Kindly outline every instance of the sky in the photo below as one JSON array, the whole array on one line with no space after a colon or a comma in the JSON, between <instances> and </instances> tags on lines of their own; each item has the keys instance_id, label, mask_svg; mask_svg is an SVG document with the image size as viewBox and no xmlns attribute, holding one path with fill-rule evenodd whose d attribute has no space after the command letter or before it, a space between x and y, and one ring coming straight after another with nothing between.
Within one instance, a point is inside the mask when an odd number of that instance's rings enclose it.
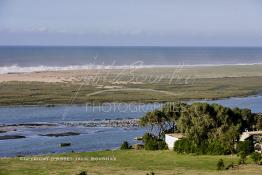
<instances>
[{"instance_id":1,"label":"sky","mask_svg":"<svg viewBox=\"0 0 262 175\"><path fill-rule=\"evenodd\" d=\"M60 45L115 46L262 46L262 0L0 0L0 45Z\"/></svg>"}]
</instances>

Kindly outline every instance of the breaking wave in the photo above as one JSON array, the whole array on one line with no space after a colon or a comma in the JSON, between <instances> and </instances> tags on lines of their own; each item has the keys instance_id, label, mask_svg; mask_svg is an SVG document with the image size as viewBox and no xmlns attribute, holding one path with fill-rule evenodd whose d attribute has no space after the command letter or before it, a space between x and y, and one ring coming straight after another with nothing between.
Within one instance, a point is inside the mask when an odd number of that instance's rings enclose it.
<instances>
[{"instance_id":1,"label":"breaking wave","mask_svg":"<svg viewBox=\"0 0 262 175\"><path fill-rule=\"evenodd\" d=\"M61 71L76 70L95 69L126 69L145 68L163 68L168 67L166 68L179 67L177 68L186 67L205 67L233 65L261 65L262 63L255 63L245 64L239 63L241 64L206 64L186 65L182 64L178 65L143 65L139 64L123 65L118 66L116 65L80 65L60 66L42 66L44 65L38 66L33 66L23 67L16 65L8 66L4 66L0 67L0 74L4 74L21 73L40 72L45 71Z\"/></svg>"}]
</instances>

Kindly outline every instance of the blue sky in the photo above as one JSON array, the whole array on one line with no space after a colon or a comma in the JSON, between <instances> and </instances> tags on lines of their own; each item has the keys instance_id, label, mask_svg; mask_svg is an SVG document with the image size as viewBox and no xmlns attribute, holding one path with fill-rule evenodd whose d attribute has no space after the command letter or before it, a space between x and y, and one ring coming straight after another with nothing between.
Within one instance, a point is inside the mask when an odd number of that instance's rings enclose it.
<instances>
[{"instance_id":1,"label":"blue sky","mask_svg":"<svg viewBox=\"0 0 262 175\"><path fill-rule=\"evenodd\" d=\"M262 46L262 0L0 0L0 45L136 45L179 46Z\"/></svg>"}]
</instances>

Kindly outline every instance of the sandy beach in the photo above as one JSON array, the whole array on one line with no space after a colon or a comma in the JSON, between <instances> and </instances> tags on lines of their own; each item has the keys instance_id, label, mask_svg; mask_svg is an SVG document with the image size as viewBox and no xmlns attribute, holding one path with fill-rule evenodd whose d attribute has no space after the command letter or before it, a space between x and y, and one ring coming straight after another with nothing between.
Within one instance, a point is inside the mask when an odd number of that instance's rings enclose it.
<instances>
[{"instance_id":1,"label":"sandy beach","mask_svg":"<svg viewBox=\"0 0 262 175\"><path fill-rule=\"evenodd\" d=\"M125 69L88 69L74 70L52 71L26 72L0 74L0 82L18 81L33 82L53 82L51 83L60 82L73 82L77 83L87 79L102 77L108 79L113 79L120 76L118 83L119 84L121 77L140 76L149 76L153 77L160 76L173 76L177 77L206 78L213 78L236 77L249 77L262 76L262 65L258 64L256 65L235 65L213 66L197 66L177 67L147 68ZM135 83L140 83L138 82L132 82ZM124 81L121 82L124 84Z\"/></svg>"}]
</instances>

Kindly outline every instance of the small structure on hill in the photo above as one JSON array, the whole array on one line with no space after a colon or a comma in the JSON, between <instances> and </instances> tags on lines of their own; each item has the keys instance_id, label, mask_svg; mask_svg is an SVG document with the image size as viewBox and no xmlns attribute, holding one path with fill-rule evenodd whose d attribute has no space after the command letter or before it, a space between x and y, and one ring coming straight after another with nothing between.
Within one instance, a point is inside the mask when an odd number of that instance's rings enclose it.
<instances>
[{"instance_id":1,"label":"small structure on hill","mask_svg":"<svg viewBox=\"0 0 262 175\"><path fill-rule=\"evenodd\" d=\"M175 133L171 134L165 134L165 141L167 145L169 150L173 150L174 149L174 145L176 141L181 140L179 139L183 138L183 135L180 133Z\"/></svg>"},{"instance_id":2,"label":"small structure on hill","mask_svg":"<svg viewBox=\"0 0 262 175\"><path fill-rule=\"evenodd\" d=\"M240 141L244 141L252 136L254 140L254 145L255 151L259 152L260 154L262 151L262 131L252 131L248 132L243 132L241 136L240 137Z\"/></svg>"},{"instance_id":3,"label":"small structure on hill","mask_svg":"<svg viewBox=\"0 0 262 175\"><path fill-rule=\"evenodd\" d=\"M247 132L243 132L240 138L240 141L244 141L251 136L262 136L262 131L251 131Z\"/></svg>"}]
</instances>

